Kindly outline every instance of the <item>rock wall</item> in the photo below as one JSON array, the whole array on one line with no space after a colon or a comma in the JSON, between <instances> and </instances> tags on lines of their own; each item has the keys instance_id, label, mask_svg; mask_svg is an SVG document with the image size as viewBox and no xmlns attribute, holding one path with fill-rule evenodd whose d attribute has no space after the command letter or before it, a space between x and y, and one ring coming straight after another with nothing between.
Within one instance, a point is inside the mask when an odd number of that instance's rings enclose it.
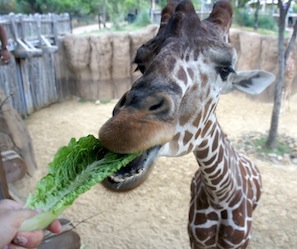
<instances>
[{"instance_id":1,"label":"rock wall","mask_svg":"<svg viewBox=\"0 0 297 249\"><path fill-rule=\"evenodd\" d=\"M133 62L137 48L154 36L158 30L158 26L152 24L145 31L129 33L113 33L97 36L80 36L70 35L65 37L62 42L64 46L59 55L66 58L69 74L68 78L71 82L73 90L71 92L83 99L103 99L120 98L122 94L130 88L135 79L140 76L139 72L135 72L135 66Z\"/></svg>"},{"instance_id":2,"label":"rock wall","mask_svg":"<svg viewBox=\"0 0 297 249\"><path fill-rule=\"evenodd\" d=\"M63 48L59 56L64 57L68 67L64 71L64 75L67 74L65 71L69 70L68 74L68 85L72 88L71 92L81 98L88 99L105 99L118 98L131 87L132 83L140 76L139 72L134 72L135 68L133 61L137 48L154 36L158 29L158 25L151 25L145 30L140 32L122 33L113 33L97 36L78 36L72 35L66 36L63 40ZM278 70L277 41L276 37L260 35L256 33L232 29L230 37L231 43L237 51L238 55L238 59L237 70L263 69L271 72L276 75ZM273 84L264 93L256 98L270 102L273 98L274 86ZM297 78L295 76L293 92L296 92ZM297 56L296 49L294 49L294 56L297 66Z\"/></svg>"},{"instance_id":3,"label":"rock wall","mask_svg":"<svg viewBox=\"0 0 297 249\"><path fill-rule=\"evenodd\" d=\"M7 104L7 98L4 94L2 90L0 90L0 101L1 105L0 112L0 149L3 166L6 176L7 182L9 183L14 182L22 178L26 174L33 175L37 167L32 143L30 135L24 122L21 117L13 107L12 108L8 102Z\"/></svg>"}]
</instances>

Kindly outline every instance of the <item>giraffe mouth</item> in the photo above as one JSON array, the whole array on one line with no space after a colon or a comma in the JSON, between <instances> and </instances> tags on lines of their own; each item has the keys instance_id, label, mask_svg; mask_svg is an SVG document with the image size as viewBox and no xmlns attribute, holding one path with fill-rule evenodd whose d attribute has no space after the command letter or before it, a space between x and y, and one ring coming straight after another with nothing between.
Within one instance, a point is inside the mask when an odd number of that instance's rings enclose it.
<instances>
[{"instance_id":1,"label":"giraffe mouth","mask_svg":"<svg viewBox=\"0 0 297 249\"><path fill-rule=\"evenodd\" d=\"M133 189L137 187L146 180L149 175L158 156L158 153L161 147L162 146L156 146L147 150L142 154L127 165L115 173L111 176L107 178L102 182L103 186L110 190L118 192L128 191Z\"/></svg>"}]
</instances>

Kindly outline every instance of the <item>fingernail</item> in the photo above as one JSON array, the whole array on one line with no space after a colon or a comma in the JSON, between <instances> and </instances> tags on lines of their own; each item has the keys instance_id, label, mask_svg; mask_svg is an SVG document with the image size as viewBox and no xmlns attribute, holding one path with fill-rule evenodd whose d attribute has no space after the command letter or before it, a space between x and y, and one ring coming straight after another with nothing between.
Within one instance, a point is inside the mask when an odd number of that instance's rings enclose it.
<instances>
[{"instance_id":1,"label":"fingernail","mask_svg":"<svg viewBox=\"0 0 297 249\"><path fill-rule=\"evenodd\" d=\"M24 246L25 245L28 243L28 239L26 237L22 236L17 236L14 240L13 242L16 244Z\"/></svg>"}]
</instances>

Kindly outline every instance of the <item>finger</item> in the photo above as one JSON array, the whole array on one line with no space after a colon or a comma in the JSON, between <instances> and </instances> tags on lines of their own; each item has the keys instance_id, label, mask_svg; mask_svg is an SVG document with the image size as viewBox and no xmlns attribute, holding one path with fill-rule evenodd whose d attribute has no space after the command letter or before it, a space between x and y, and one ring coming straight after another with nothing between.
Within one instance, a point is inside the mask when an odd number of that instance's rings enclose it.
<instances>
[{"instance_id":1,"label":"finger","mask_svg":"<svg viewBox=\"0 0 297 249\"><path fill-rule=\"evenodd\" d=\"M24 220L28 219L38 214L39 213L35 210L25 209L22 209L18 210L13 211L15 212L11 212L13 216L14 214L14 220L17 222L15 223L17 226L18 227L22 224Z\"/></svg>"},{"instance_id":2,"label":"finger","mask_svg":"<svg viewBox=\"0 0 297 249\"><path fill-rule=\"evenodd\" d=\"M44 235L42 231L40 229L39 231L29 232L23 232L17 233L16 237L13 240L13 244L17 245L18 246L22 246L26 248L35 248L39 246L44 237Z\"/></svg>"},{"instance_id":3,"label":"finger","mask_svg":"<svg viewBox=\"0 0 297 249\"><path fill-rule=\"evenodd\" d=\"M57 220L54 221L54 222L49 225L47 229L53 233L61 233L62 229L61 223Z\"/></svg>"},{"instance_id":4,"label":"finger","mask_svg":"<svg viewBox=\"0 0 297 249\"><path fill-rule=\"evenodd\" d=\"M10 243L12 244L6 245L8 246L3 248L5 249L26 249L28 248L21 246L17 245Z\"/></svg>"},{"instance_id":5,"label":"finger","mask_svg":"<svg viewBox=\"0 0 297 249\"><path fill-rule=\"evenodd\" d=\"M3 248L6 249L27 249L25 247L13 244L10 244L5 247Z\"/></svg>"}]
</instances>

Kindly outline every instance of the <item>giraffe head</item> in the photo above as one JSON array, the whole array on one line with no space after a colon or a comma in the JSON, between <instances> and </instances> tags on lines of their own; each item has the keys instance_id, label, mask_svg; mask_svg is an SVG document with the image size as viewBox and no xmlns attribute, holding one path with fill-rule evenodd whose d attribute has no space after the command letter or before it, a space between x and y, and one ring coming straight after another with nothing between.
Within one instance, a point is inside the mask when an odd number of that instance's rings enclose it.
<instances>
[{"instance_id":1,"label":"giraffe head","mask_svg":"<svg viewBox=\"0 0 297 249\"><path fill-rule=\"evenodd\" d=\"M215 110L219 95L235 88L234 81L239 90L252 89L256 82L262 82L263 75L271 77L271 75L260 72L247 73L242 79L235 71L235 66L237 58L235 50L227 42L229 29L231 24L233 11L231 4L227 1L220 1L215 4L209 17L201 22L191 2L185 1L179 3L172 1L163 9L160 28L156 36L138 49L135 60L138 68L143 74L133 85L131 89L122 97L114 108L113 115L100 129L99 136L104 146L117 153L129 153L144 151L143 155L129 166L120 171L116 177L109 179L116 188L125 189L125 184L131 188L141 183L146 176L153 161L159 156L181 156L193 151L198 147L210 126L215 120ZM261 85L263 89L272 82L270 78L269 82Z\"/></svg>"}]
</instances>

